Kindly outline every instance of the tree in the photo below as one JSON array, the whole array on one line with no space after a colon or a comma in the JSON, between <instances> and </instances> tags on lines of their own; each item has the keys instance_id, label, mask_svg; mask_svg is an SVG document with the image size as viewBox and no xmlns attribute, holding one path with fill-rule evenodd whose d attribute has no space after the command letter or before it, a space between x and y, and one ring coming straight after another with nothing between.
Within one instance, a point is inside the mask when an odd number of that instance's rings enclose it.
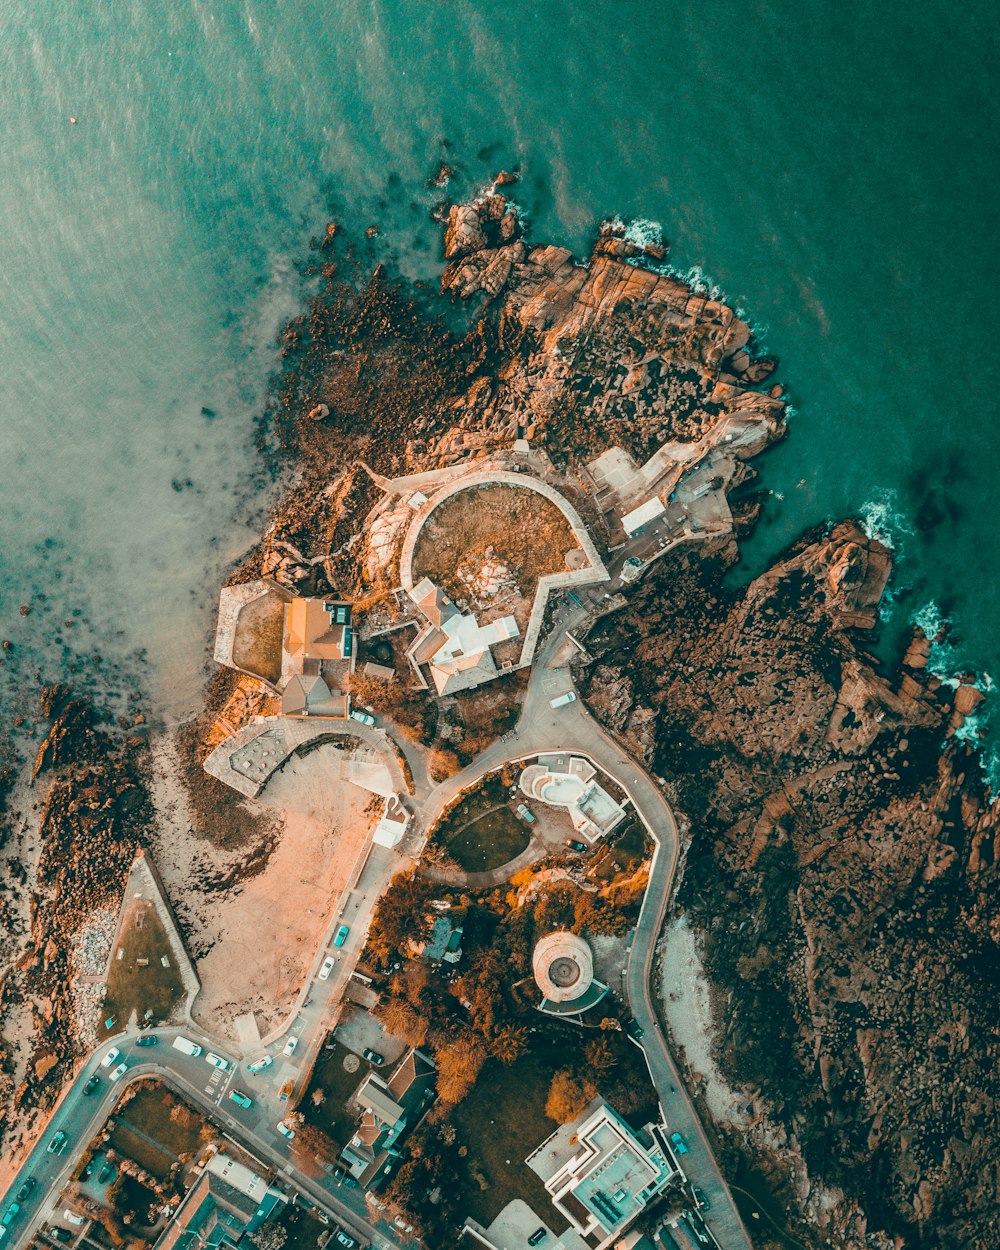
<instances>
[{"instance_id":1,"label":"tree","mask_svg":"<svg viewBox=\"0 0 1000 1250\"><path fill-rule=\"evenodd\" d=\"M597 1094L597 1086L587 1077L582 1077L569 1068L564 1068L557 1071L553 1077L546 1102L545 1113L547 1117L561 1124L568 1123L577 1117Z\"/></svg>"},{"instance_id":2,"label":"tree","mask_svg":"<svg viewBox=\"0 0 1000 1250\"><path fill-rule=\"evenodd\" d=\"M281 1250L287 1240L287 1231L285 1227L273 1221L268 1221L261 1225L254 1233L250 1234L250 1239L258 1250Z\"/></svg>"},{"instance_id":3,"label":"tree","mask_svg":"<svg viewBox=\"0 0 1000 1250\"><path fill-rule=\"evenodd\" d=\"M460 770L461 764L455 752L450 749L436 746L429 754L428 763L428 771L433 781L440 782L452 776Z\"/></svg>"},{"instance_id":4,"label":"tree","mask_svg":"<svg viewBox=\"0 0 1000 1250\"><path fill-rule=\"evenodd\" d=\"M511 1065L526 1053L528 1046L528 1030L523 1026L519 1026L509 1022L499 1028L490 1044L490 1054L506 1065Z\"/></svg>"},{"instance_id":5,"label":"tree","mask_svg":"<svg viewBox=\"0 0 1000 1250\"><path fill-rule=\"evenodd\" d=\"M412 1005L403 998L386 998L376 1006L375 1014L389 1033L412 1046L420 1046L426 1038L429 1021L418 1013Z\"/></svg>"},{"instance_id":6,"label":"tree","mask_svg":"<svg viewBox=\"0 0 1000 1250\"><path fill-rule=\"evenodd\" d=\"M426 910L435 890L434 884L424 878L416 877L412 872L397 875L380 901L372 922L369 935L369 949L383 967L387 964L391 957L405 950L410 941L425 938L431 928Z\"/></svg>"},{"instance_id":7,"label":"tree","mask_svg":"<svg viewBox=\"0 0 1000 1250\"><path fill-rule=\"evenodd\" d=\"M332 1163L337 1159L340 1149L330 1136L316 1126L301 1121L295 1129L295 1135L290 1144L292 1153L300 1169L308 1175L319 1176L323 1174L325 1165Z\"/></svg>"},{"instance_id":8,"label":"tree","mask_svg":"<svg viewBox=\"0 0 1000 1250\"><path fill-rule=\"evenodd\" d=\"M487 1057L486 1049L481 1040L473 1034L467 1033L436 1052L435 1057L438 1067L437 1085L439 1094L443 1101L453 1104L460 1102L472 1088Z\"/></svg>"},{"instance_id":9,"label":"tree","mask_svg":"<svg viewBox=\"0 0 1000 1250\"><path fill-rule=\"evenodd\" d=\"M597 1076L603 1075L616 1066L618 1061L606 1036L602 1036L585 1043L584 1054L587 1065Z\"/></svg>"}]
</instances>

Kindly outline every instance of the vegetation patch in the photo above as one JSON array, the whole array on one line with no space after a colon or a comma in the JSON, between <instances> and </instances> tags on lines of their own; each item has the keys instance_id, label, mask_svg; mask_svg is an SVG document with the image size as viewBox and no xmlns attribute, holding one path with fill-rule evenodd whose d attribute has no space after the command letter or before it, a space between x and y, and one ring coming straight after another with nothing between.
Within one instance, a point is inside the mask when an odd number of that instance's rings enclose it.
<instances>
[{"instance_id":1,"label":"vegetation patch","mask_svg":"<svg viewBox=\"0 0 1000 1250\"><path fill-rule=\"evenodd\" d=\"M151 900L135 898L130 902L111 962L98 1033L100 1040L125 1027L134 1011L140 1022L147 1020L157 1024L168 1021L175 1006L184 996L184 987L168 937Z\"/></svg>"},{"instance_id":2,"label":"vegetation patch","mask_svg":"<svg viewBox=\"0 0 1000 1250\"><path fill-rule=\"evenodd\" d=\"M150 1081L130 1088L123 1097L109 1126L108 1143L120 1156L131 1159L153 1176L161 1180L168 1176L178 1161L187 1162L195 1156L202 1145L216 1135L214 1128L199 1112L159 1083Z\"/></svg>"},{"instance_id":3,"label":"vegetation patch","mask_svg":"<svg viewBox=\"0 0 1000 1250\"><path fill-rule=\"evenodd\" d=\"M560 508L534 490L501 483L462 490L444 500L426 519L417 538L413 560L413 581L428 577L456 601L466 601L483 611L494 607L508 612L513 599L533 599L540 577L566 570L566 553L580 545Z\"/></svg>"},{"instance_id":4,"label":"vegetation patch","mask_svg":"<svg viewBox=\"0 0 1000 1250\"><path fill-rule=\"evenodd\" d=\"M502 806L485 813L474 820L456 828L450 823L438 832L438 837L450 856L464 871L475 872L488 871L502 866L523 852L529 844L530 834L526 824L516 816L509 806Z\"/></svg>"},{"instance_id":5,"label":"vegetation patch","mask_svg":"<svg viewBox=\"0 0 1000 1250\"><path fill-rule=\"evenodd\" d=\"M278 595L270 592L246 605L239 614L233 642L233 660L241 669L258 675L275 684L281 675L281 657L284 623L285 601Z\"/></svg>"}]
</instances>

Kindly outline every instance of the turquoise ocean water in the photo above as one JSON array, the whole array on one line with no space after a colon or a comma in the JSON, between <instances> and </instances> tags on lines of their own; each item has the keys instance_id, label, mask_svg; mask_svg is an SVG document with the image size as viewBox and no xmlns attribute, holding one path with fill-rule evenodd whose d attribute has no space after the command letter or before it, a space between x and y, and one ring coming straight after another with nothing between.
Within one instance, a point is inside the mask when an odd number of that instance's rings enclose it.
<instances>
[{"instance_id":1,"label":"turquoise ocean water","mask_svg":"<svg viewBox=\"0 0 1000 1250\"><path fill-rule=\"evenodd\" d=\"M750 573L810 524L856 512L892 540L900 556L888 634L919 612L952 622L951 646L938 662L1000 674L997 610L1000 538L995 521L997 286L997 22L986 0L830 4L828 0L586 3L468 0L125 2L6 0L0 21L0 631L16 644L4 671L20 682L51 676L71 650L99 650L106 665L144 650L154 713L170 722L193 707L203 674L218 573L248 542L266 499L256 482L251 423L274 358L273 333L303 298L295 263L332 212L384 230L378 246L411 273L430 274L440 261L425 181L443 156L458 169L454 194L480 186L501 166L519 165L525 175L516 192L537 237L585 249L598 220L609 213L660 223L680 271L696 268L753 317L796 406L789 440L759 463L775 498L745 558Z\"/></svg>"}]
</instances>

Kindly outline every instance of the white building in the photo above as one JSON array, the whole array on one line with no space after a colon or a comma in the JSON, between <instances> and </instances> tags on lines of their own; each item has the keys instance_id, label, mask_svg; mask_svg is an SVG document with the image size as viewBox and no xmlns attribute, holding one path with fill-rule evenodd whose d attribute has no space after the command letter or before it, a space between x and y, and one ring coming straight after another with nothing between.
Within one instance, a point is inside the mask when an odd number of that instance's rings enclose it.
<instances>
[{"instance_id":1,"label":"white building","mask_svg":"<svg viewBox=\"0 0 1000 1250\"><path fill-rule=\"evenodd\" d=\"M595 779L598 771L586 759L564 755L541 755L536 762L524 769L518 782L523 793L551 806L565 808L576 832L586 841L592 843L615 828L625 817L625 810Z\"/></svg>"},{"instance_id":2,"label":"white building","mask_svg":"<svg viewBox=\"0 0 1000 1250\"><path fill-rule=\"evenodd\" d=\"M606 1103L596 1098L578 1119L558 1129L525 1160L540 1178L558 1211L565 1216L593 1250L601 1250L615 1243L638 1216L680 1174L673 1164L659 1125L648 1125L637 1133Z\"/></svg>"},{"instance_id":3,"label":"white building","mask_svg":"<svg viewBox=\"0 0 1000 1250\"><path fill-rule=\"evenodd\" d=\"M515 617L508 615L481 627L472 613L463 613L445 593L425 577L407 593L427 622L407 652L408 657L419 674L421 665L426 664L438 693L442 695L473 688L499 675L490 647L518 637L520 632Z\"/></svg>"}]
</instances>

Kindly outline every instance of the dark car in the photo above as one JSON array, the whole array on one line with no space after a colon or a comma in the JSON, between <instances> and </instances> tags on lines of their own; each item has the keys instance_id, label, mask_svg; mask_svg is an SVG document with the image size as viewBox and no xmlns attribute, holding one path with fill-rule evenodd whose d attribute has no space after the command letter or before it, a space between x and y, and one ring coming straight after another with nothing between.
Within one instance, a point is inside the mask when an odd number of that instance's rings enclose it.
<instances>
[{"instance_id":1,"label":"dark car","mask_svg":"<svg viewBox=\"0 0 1000 1250\"><path fill-rule=\"evenodd\" d=\"M629 1036L636 1040L640 1040L644 1035L644 1031L637 1021L633 1018L628 1021L625 1027Z\"/></svg>"},{"instance_id":2,"label":"dark car","mask_svg":"<svg viewBox=\"0 0 1000 1250\"><path fill-rule=\"evenodd\" d=\"M97 1179L99 1184L106 1184L114 1174L114 1169L110 1163L105 1162L102 1166Z\"/></svg>"},{"instance_id":3,"label":"dark car","mask_svg":"<svg viewBox=\"0 0 1000 1250\"><path fill-rule=\"evenodd\" d=\"M587 850L586 844L577 840L569 839L567 842L568 847L575 852L581 853Z\"/></svg>"},{"instance_id":4,"label":"dark car","mask_svg":"<svg viewBox=\"0 0 1000 1250\"><path fill-rule=\"evenodd\" d=\"M145 1034L137 1039L135 1045L138 1047L145 1047L156 1046L158 1043L158 1039L155 1035L149 1034Z\"/></svg>"},{"instance_id":5,"label":"dark car","mask_svg":"<svg viewBox=\"0 0 1000 1250\"><path fill-rule=\"evenodd\" d=\"M703 1190L697 1187L693 1187L692 1192L698 1207L701 1210L707 1211L711 1209L710 1203Z\"/></svg>"},{"instance_id":6,"label":"dark car","mask_svg":"<svg viewBox=\"0 0 1000 1250\"><path fill-rule=\"evenodd\" d=\"M95 1073L86 1083L82 1090L83 1095L90 1096L100 1083L99 1077Z\"/></svg>"},{"instance_id":7,"label":"dark car","mask_svg":"<svg viewBox=\"0 0 1000 1250\"><path fill-rule=\"evenodd\" d=\"M51 1226L48 1231L50 1236L56 1240L62 1242L71 1240L71 1233L67 1229L57 1226Z\"/></svg>"},{"instance_id":8,"label":"dark car","mask_svg":"<svg viewBox=\"0 0 1000 1250\"><path fill-rule=\"evenodd\" d=\"M363 1055L366 1060L375 1065L380 1066L384 1064L385 1060L383 1055L373 1049L367 1048L363 1051Z\"/></svg>"},{"instance_id":9,"label":"dark car","mask_svg":"<svg viewBox=\"0 0 1000 1250\"><path fill-rule=\"evenodd\" d=\"M28 1177L20 1187L17 1192L16 1196L19 1201L23 1201L29 1196L36 1186L36 1179L33 1177Z\"/></svg>"},{"instance_id":10,"label":"dark car","mask_svg":"<svg viewBox=\"0 0 1000 1250\"><path fill-rule=\"evenodd\" d=\"M546 1227L540 1226L528 1239L528 1245L532 1247L539 1245L548 1235Z\"/></svg>"}]
</instances>

